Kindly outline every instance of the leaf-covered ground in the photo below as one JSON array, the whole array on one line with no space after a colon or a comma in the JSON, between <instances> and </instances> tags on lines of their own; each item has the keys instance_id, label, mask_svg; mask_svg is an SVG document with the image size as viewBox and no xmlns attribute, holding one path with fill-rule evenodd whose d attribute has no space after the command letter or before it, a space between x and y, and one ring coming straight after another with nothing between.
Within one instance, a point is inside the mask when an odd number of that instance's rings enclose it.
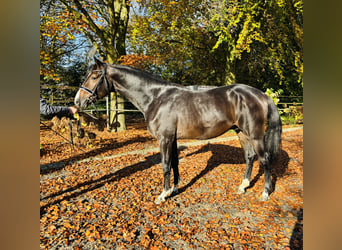
<instances>
[{"instance_id":1,"label":"leaf-covered ground","mask_svg":"<svg viewBox=\"0 0 342 250\"><path fill-rule=\"evenodd\" d=\"M148 134L145 125L141 123L128 126L128 130L120 133L96 132L96 138L82 142L74 140L78 146L73 149L67 142L50 130L41 126L40 215L40 249L303 249L303 130L299 128L283 133L282 154L272 171L275 188L268 202L261 202L259 198L263 190L264 178L262 169L255 162L252 177L252 185L244 195L236 195L236 190L242 179L245 168L243 153L238 140L231 140L192 145L190 141L182 141L178 143L189 143L179 147L181 183L179 193L158 206L153 202L161 192L163 180L157 141ZM228 132L219 138L233 136L233 132ZM67 132L64 137L69 138Z\"/></svg>"}]
</instances>

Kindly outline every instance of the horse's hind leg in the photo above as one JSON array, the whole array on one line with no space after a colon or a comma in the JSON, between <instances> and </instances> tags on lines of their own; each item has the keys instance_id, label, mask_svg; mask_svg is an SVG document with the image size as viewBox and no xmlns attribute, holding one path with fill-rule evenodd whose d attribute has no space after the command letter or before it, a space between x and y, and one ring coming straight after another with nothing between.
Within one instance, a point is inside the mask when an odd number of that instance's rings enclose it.
<instances>
[{"instance_id":1,"label":"horse's hind leg","mask_svg":"<svg viewBox=\"0 0 342 250\"><path fill-rule=\"evenodd\" d=\"M250 186L250 180L253 167L253 163L255 159L256 155L256 154L251 143L249 142L249 138L244 134L241 131L237 133L240 140L240 143L244 151L246 163L246 168L243 180L237 191L237 194L241 194L244 193L246 188Z\"/></svg>"},{"instance_id":2,"label":"horse's hind leg","mask_svg":"<svg viewBox=\"0 0 342 250\"><path fill-rule=\"evenodd\" d=\"M264 186L264 190L262 194L260 200L265 201L269 199L269 195L272 191L271 175L270 170L271 165L270 167L269 155L268 153L264 151L264 144L263 140L253 140L252 143L256 152L258 156L259 161L261 165L261 167L264 167L264 177L265 181Z\"/></svg>"}]
</instances>

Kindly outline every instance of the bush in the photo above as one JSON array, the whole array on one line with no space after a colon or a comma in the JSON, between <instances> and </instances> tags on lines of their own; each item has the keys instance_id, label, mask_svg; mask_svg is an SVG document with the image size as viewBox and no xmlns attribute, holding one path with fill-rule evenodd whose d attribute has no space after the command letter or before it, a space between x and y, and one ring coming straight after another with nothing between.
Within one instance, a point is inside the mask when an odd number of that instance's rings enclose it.
<instances>
[{"instance_id":1,"label":"bush","mask_svg":"<svg viewBox=\"0 0 342 250\"><path fill-rule=\"evenodd\" d=\"M293 105L285 108L283 114L282 116L281 114L281 119L283 124L292 125L298 124L302 124L303 122L303 106L297 106L296 102L295 104L294 102Z\"/></svg>"},{"instance_id":2,"label":"bush","mask_svg":"<svg viewBox=\"0 0 342 250\"><path fill-rule=\"evenodd\" d=\"M285 109L283 111L279 109L279 113L281 117L282 123L285 124L289 125L302 124L303 122L303 106L299 106L294 102L291 106L287 107L286 103L285 105ZM265 93L273 100L276 105L278 105L279 101L279 97L284 91L281 89L274 91L274 89L270 88L271 89L268 88Z\"/></svg>"}]
</instances>

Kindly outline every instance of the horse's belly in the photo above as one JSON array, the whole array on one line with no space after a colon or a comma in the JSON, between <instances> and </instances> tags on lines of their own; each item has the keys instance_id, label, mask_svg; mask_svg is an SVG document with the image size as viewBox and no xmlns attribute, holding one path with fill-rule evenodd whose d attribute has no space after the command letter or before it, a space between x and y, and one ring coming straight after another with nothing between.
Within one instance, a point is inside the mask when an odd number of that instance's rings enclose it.
<instances>
[{"instance_id":1,"label":"horse's belly","mask_svg":"<svg viewBox=\"0 0 342 250\"><path fill-rule=\"evenodd\" d=\"M177 128L177 136L178 138L187 139L208 139L216 137L221 135L227 131L232 125L231 125L226 122L219 122L214 125L204 126L205 125L189 126L181 126Z\"/></svg>"}]
</instances>

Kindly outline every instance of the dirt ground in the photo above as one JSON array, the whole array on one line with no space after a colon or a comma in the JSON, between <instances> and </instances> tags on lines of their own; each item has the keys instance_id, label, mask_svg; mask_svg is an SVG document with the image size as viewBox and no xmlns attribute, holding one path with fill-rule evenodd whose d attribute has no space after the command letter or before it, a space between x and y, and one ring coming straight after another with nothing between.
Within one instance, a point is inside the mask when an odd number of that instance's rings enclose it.
<instances>
[{"instance_id":1,"label":"dirt ground","mask_svg":"<svg viewBox=\"0 0 342 250\"><path fill-rule=\"evenodd\" d=\"M95 139L73 137L76 146L73 147L61 137L45 127L41 125L40 135L41 149L40 172L40 249L303 249L303 127L291 128L284 127L281 156L272 169L272 178L275 188L269 201L263 202L259 200L264 184L263 169L259 169L259 164L255 161L250 186L245 194L237 196L236 191L242 179L246 167L241 147L233 132L228 132L213 141L205 141L200 144L190 140L179 141L180 175L182 180L178 194L171 197L164 203L157 205L153 202L161 192L163 180L157 141L148 134L144 123L128 124L128 131L114 133L92 130L96 135ZM58 131L68 139L70 131Z\"/></svg>"}]
</instances>

